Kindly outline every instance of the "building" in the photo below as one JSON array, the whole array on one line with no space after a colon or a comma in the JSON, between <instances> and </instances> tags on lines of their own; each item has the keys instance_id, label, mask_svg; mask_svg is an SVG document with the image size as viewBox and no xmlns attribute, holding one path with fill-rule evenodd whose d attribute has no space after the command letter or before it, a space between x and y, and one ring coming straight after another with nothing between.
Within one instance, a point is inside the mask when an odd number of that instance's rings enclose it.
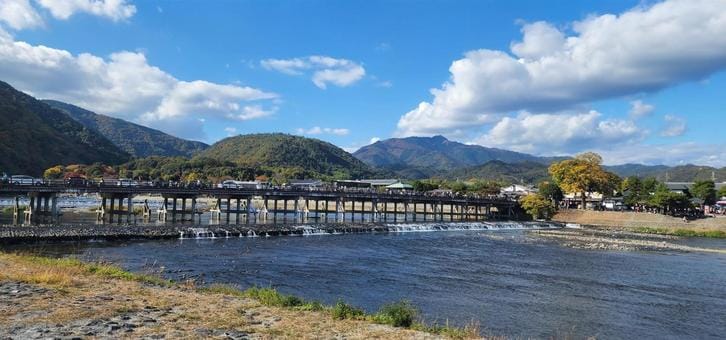
<instances>
[{"instance_id":1,"label":"building","mask_svg":"<svg viewBox=\"0 0 726 340\"><path fill-rule=\"evenodd\" d=\"M669 191L684 194L692 188L695 183L693 182L664 182ZM726 186L726 181L721 183L715 183L715 190L718 191L722 188Z\"/></svg>"},{"instance_id":2,"label":"building","mask_svg":"<svg viewBox=\"0 0 726 340\"><path fill-rule=\"evenodd\" d=\"M335 181L335 188L373 188L382 190L386 187L393 184L401 182L399 180L393 179L364 179L360 180L341 180Z\"/></svg>"},{"instance_id":3,"label":"building","mask_svg":"<svg viewBox=\"0 0 726 340\"><path fill-rule=\"evenodd\" d=\"M315 179L303 179L299 180L290 180L287 186L293 189L298 190L321 190L325 188L325 185L323 181Z\"/></svg>"},{"instance_id":4,"label":"building","mask_svg":"<svg viewBox=\"0 0 726 340\"><path fill-rule=\"evenodd\" d=\"M392 184L385 187L386 191L393 192L408 192L413 191L413 186L404 183L398 182L393 184Z\"/></svg>"},{"instance_id":5,"label":"building","mask_svg":"<svg viewBox=\"0 0 726 340\"><path fill-rule=\"evenodd\" d=\"M524 196L538 192L538 189L533 187L522 185L517 184L513 184L506 187L502 187L500 190L500 194L505 196L514 197L519 197Z\"/></svg>"}]
</instances>

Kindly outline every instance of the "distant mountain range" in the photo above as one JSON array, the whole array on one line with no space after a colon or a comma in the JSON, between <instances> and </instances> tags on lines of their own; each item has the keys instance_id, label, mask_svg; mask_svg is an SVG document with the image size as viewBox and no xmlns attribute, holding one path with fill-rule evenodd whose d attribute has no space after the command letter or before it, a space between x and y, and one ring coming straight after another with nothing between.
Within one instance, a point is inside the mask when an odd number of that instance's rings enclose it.
<instances>
[{"instance_id":1,"label":"distant mountain range","mask_svg":"<svg viewBox=\"0 0 726 340\"><path fill-rule=\"evenodd\" d=\"M45 169L58 164L103 162L109 164L118 164L129 160L129 154L123 151L102 135L74 120L66 114L14 88L8 84L0 81L0 172L11 174L25 174L39 176Z\"/></svg>"},{"instance_id":2,"label":"distant mountain range","mask_svg":"<svg viewBox=\"0 0 726 340\"><path fill-rule=\"evenodd\" d=\"M394 138L380 141L361 148L352 155L372 166L396 172L403 177L412 178L425 178L435 176L451 177L461 174L461 168L480 166L491 161L499 161L505 163L525 163L527 167L534 163L548 165L554 161L564 159L564 157L539 157L523 153L474 145L469 145L449 140L442 136L418 137ZM458 174L451 174L452 170L456 170Z\"/></svg>"},{"instance_id":3,"label":"distant mountain range","mask_svg":"<svg viewBox=\"0 0 726 340\"><path fill-rule=\"evenodd\" d=\"M383 140L361 148L352 155L334 145L320 140L283 134L253 134L226 138L212 145L181 139L147 127L99 114L73 105L51 100L40 101L0 81L0 172L40 176L44 170L55 165L103 163L116 166L134 157L167 156L193 158L197 160L210 159L237 164L242 167L258 167L285 173L287 177L363 178L368 177L397 177L403 179L415 179L435 177L454 179L480 178L511 182L536 183L549 177L547 169L550 164L567 157L540 157L522 153L455 142L441 136L397 138ZM655 177L662 181L691 181L715 178L717 182L726 181L726 168L719 169L705 166L687 165L672 167L661 165L624 164L606 167L620 176Z\"/></svg>"},{"instance_id":4,"label":"distant mountain range","mask_svg":"<svg viewBox=\"0 0 726 340\"><path fill-rule=\"evenodd\" d=\"M299 177L318 177L322 176L340 178L359 178L376 176L377 172L367 165L342 149L330 143L316 139L277 133L272 134L254 134L231 137L221 140L197 155L197 158L209 158L220 161L230 161L242 166L267 167L293 174L297 173Z\"/></svg>"},{"instance_id":5,"label":"distant mountain range","mask_svg":"<svg viewBox=\"0 0 726 340\"><path fill-rule=\"evenodd\" d=\"M394 138L380 141L364 147L355 152L355 156L371 166L387 170L403 178L419 179L433 177L464 180L474 178L497 180L508 182L536 183L549 178L548 167L552 162L560 161L568 157L540 157L522 153L474 145L468 145L452 141L440 136L418 137ZM726 168L719 169L706 166L687 165L672 167L661 165L624 164L605 168L623 177L633 176L644 177L655 177L661 181L683 181L706 180L714 178L718 181L726 181Z\"/></svg>"},{"instance_id":6,"label":"distant mountain range","mask_svg":"<svg viewBox=\"0 0 726 340\"><path fill-rule=\"evenodd\" d=\"M185 140L156 130L120 119L92 112L77 106L53 100L42 100L47 104L66 113L71 117L88 128L98 132L126 152L135 157L162 156L178 156L189 157L207 148L207 144L201 142Z\"/></svg>"}]
</instances>

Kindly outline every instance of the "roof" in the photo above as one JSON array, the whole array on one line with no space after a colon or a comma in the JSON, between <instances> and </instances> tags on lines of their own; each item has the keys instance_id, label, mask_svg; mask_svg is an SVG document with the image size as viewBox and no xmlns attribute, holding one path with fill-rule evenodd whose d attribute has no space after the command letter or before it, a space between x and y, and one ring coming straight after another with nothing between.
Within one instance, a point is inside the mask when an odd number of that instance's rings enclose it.
<instances>
[{"instance_id":1,"label":"roof","mask_svg":"<svg viewBox=\"0 0 726 340\"><path fill-rule=\"evenodd\" d=\"M413 186L399 182L386 186L387 189L413 189Z\"/></svg>"},{"instance_id":2,"label":"roof","mask_svg":"<svg viewBox=\"0 0 726 340\"><path fill-rule=\"evenodd\" d=\"M343 180L335 181L339 183L360 184L367 184L373 186L386 186L394 184L399 182L398 180L394 179L363 179L359 180Z\"/></svg>"},{"instance_id":3,"label":"roof","mask_svg":"<svg viewBox=\"0 0 726 340\"><path fill-rule=\"evenodd\" d=\"M313 179L297 179L293 180L290 180L289 183L291 185L321 185L323 182L321 180Z\"/></svg>"}]
</instances>

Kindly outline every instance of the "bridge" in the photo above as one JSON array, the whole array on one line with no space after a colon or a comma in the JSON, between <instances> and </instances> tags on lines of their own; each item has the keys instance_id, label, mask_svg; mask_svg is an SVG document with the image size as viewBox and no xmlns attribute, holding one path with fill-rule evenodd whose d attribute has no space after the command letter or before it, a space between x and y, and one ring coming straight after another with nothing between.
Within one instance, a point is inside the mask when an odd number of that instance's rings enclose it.
<instances>
[{"instance_id":1,"label":"bridge","mask_svg":"<svg viewBox=\"0 0 726 340\"><path fill-rule=\"evenodd\" d=\"M14 198L13 221L18 224L21 216L20 199L26 197L31 201L22 214L25 223L38 222L44 223L57 221L60 214L57 202L60 195L97 194L101 199L96 213L99 220L121 222L123 217L129 222L139 214L146 221L151 221L155 217L157 221L196 221L204 213L197 204L198 199L205 198L214 202L209 210L210 220L231 223L232 215L239 224L240 218L247 221L277 219L279 215L285 216L291 214L302 220L313 219L326 221L330 218L339 222L355 219L356 214L363 220L366 216L372 221L476 221L514 218L517 202L506 198L451 195L431 195L424 193L388 193L352 190L294 190L277 188L261 189L235 189L200 186L190 187L134 186L119 186L91 183L84 185L53 184L35 185L0 184L0 197ZM153 213L146 201L139 207L134 207L133 198L141 195L153 195L163 197L163 205Z\"/></svg>"}]
</instances>

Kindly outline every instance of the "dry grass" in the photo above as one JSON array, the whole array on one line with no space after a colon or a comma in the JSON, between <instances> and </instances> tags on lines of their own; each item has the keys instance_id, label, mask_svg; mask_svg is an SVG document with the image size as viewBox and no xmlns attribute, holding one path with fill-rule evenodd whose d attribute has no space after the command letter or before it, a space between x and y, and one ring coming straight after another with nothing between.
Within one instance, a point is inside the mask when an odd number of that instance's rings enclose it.
<instances>
[{"instance_id":1,"label":"dry grass","mask_svg":"<svg viewBox=\"0 0 726 340\"><path fill-rule=\"evenodd\" d=\"M335 320L327 310L300 310L299 306L285 307L266 305L244 293L227 286L214 286L202 293L192 285L171 285L168 281L124 272L114 266L83 263L74 259L55 259L0 253L0 279L6 281L23 282L48 288L46 293L20 298L14 303L3 307L3 313L0 317L0 329L8 329L18 325L65 324L74 321L105 319L126 313L133 313L151 307L166 311L157 322L137 328L129 336L136 338L144 335L161 334L171 338L200 337L196 331L201 328L244 331L263 339L312 339L329 338L366 339L435 339L441 336L419 331L375 324L365 320ZM446 337L461 337L441 332ZM282 301L291 301L283 297Z\"/></svg>"}]
</instances>

